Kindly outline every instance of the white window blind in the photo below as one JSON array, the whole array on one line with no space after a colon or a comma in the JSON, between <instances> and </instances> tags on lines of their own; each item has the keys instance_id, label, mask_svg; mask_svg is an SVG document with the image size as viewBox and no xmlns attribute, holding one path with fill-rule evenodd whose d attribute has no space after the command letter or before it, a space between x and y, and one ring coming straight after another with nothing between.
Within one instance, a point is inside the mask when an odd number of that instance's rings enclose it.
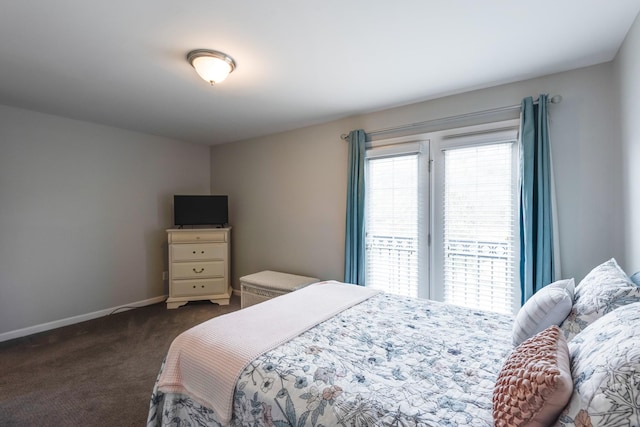
<instances>
[{"instance_id":1,"label":"white window blind","mask_svg":"<svg viewBox=\"0 0 640 427\"><path fill-rule=\"evenodd\" d=\"M511 313L514 302L515 250L517 204L514 165L514 143L498 143L494 144L448 149L444 151L444 261L443 269L444 289L444 300L450 303L475 308L506 313Z\"/></svg>"},{"instance_id":2,"label":"white window blind","mask_svg":"<svg viewBox=\"0 0 640 427\"><path fill-rule=\"evenodd\" d=\"M418 242L420 221L419 196L419 153L379 158L375 157L367 159L366 222L366 286L401 295L418 297L419 291L419 247Z\"/></svg>"}]
</instances>

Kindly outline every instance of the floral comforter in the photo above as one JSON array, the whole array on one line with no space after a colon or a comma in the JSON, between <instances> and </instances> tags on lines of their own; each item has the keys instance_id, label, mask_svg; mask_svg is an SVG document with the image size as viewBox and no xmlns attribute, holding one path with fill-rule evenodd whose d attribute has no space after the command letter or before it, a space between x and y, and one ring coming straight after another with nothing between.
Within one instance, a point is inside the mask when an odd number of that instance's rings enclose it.
<instances>
[{"instance_id":1,"label":"floral comforter","mask_svg":"<svg viewBox=\"0 0 640 427\"><path fill-rule=\"evenodd\" d=\"M511 349L512 318L504 315L471 310L441 303L383 294L379 294L339 314L256 359L241 374L235 390L232 426L275 427L286 426L492 426L492 394L495 381L505 358ZM185 395L159 392L156 383L152 396L147 426L222 426L212 410L202 406Z\"/></svg>"}]
</instances>

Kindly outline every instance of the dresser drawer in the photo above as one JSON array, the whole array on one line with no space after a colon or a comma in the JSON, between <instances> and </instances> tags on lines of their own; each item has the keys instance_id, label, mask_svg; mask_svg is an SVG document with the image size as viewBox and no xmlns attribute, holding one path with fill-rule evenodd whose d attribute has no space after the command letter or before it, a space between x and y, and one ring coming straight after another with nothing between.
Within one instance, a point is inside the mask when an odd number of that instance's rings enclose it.
<instances>
[{"instance_id":1,"label":"dresser drawer","mask_svg":"<svg viewBox=\"0 0 640 427\"><path fill-rule=\"evenodd\" d=\"M226 242L227 231L222 230L218 231L214 230L188 230L186 231L174 232L170 234L170 239L169 243L187 243L210 242Z\"/></svg>"},{"instance_id":2,"label":"dresser drawer","mask_svg":"<svg viewBox=\"0 0 640 427\"><path fill-rule=\"evenodd\" d=\"M225 279L223 278L219 278L217 279L189 280L180 280L174 281L171 289L172 297L178 297L195 296L210 295L223 294L228 291Z\"/></svg>"},{"instance_id":3,"label":"dresser drawer","mask_svg":"<svg viewBox=\"0 0 640 427\"><path fill-rule=\"evenodd\" d=\"M171 267L171 279L195 279L206 278L225 277L225 261L219 260L221 261L195 262L173 263Z\"/></svg>"},{"instance_id":4,"label":"dresser drawer","mask_svg":"<svg viewBox=\"0 0 640 427\"><path fill-rule=\"evenodd\" d=\"M186 261L209 260L224 260L226 257L227 245L223 243L212 243L192 244L188 244L177 244L171 245L171 255L173 261Z\"/></svg>"}]
</instances>

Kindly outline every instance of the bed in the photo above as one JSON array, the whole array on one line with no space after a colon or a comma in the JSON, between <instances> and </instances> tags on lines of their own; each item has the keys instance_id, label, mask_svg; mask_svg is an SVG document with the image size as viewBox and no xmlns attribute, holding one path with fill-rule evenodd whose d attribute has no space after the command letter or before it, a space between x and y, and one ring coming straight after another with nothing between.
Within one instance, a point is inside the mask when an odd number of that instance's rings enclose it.
<instances>
[{"instance_id":1,"label":"bed","mask_svg":"<svg viewBox=\"0 0 640 427\"><path fill-rule=\"evenodd\" d=\"M180 382L189 376L175 366L198 364L209 365L213 356L199 348L199 360L195 362L172 345L153 389L147 426L184 425L221 426L460 426L552 425L552 420L561 426L599 425L624 425L625 420L640 413L639 404L628 403L617 418L604 418L609 411L602 410L603 401L596 396L607 394L588 382L593 379L601 384L612 368L611 354L594 354L593 344L606 336L624 367L616 365L617 375L614 388L620 396L626 386L640 390L640 381L628 366L640 368L640 353L628 349L640 340L640 332L622 326L640 315L640 289L624 276L625 297L594 313L575 304L582 298L583 306L593 296L584 290L601 287L589 283L589 276L602 277L602 266L598 266L574 289L572 279L535 295L515 317L469 309L437 302L403 297L382 293L373 293L332 313L317 324L299 326L300 331L244 362L238 362L230 374L233 384L223 406L217 406L205 397L206 392L220 393L221 388L206 375L194 375L195 379L207 377L202 388L167 387L168 369ZM323 282L223 317L238 323L242 316L251 318L261 311L278 311L292 303L299 307L305 296L311 296L313 302L306 307L321 305L311 293L328 284ZM537 386L542 395L526 388L530 371L521 367L535 365L542 382ZM196 332L219 330L219 317L197 326ZM522 418L528 411L538 423L523 423ZM552 355L530 362L544 353L547 344ZM352 285L329 282L334 287L360 288ZM557 288L570 298L557 298ZM623 329L617 342L613 331ZM234 352L219 357L233 360ZM605 270L613 268L609 263L603 264ZM552 366L544 365L553 358Z\"/></svg>"}]
</instances>

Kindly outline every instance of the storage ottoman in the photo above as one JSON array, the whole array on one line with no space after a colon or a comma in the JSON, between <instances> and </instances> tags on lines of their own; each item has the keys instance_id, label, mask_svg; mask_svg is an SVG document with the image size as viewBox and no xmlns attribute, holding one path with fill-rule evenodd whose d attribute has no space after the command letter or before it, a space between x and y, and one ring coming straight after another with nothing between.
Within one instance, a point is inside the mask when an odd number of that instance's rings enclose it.
<instances>
[{"instance_id":1,"label":"storage ottoman","mask_svg":"<svg viewBox=\"0 0 640 427\"><path fill-rule=\"evenodd\" d=\"M241 290L241 309L267 300L299 289L307 285L320 281L316 278L272 271L267 270L253 274L247 275L240 278Z\"/></svg>"}]
</instances>

